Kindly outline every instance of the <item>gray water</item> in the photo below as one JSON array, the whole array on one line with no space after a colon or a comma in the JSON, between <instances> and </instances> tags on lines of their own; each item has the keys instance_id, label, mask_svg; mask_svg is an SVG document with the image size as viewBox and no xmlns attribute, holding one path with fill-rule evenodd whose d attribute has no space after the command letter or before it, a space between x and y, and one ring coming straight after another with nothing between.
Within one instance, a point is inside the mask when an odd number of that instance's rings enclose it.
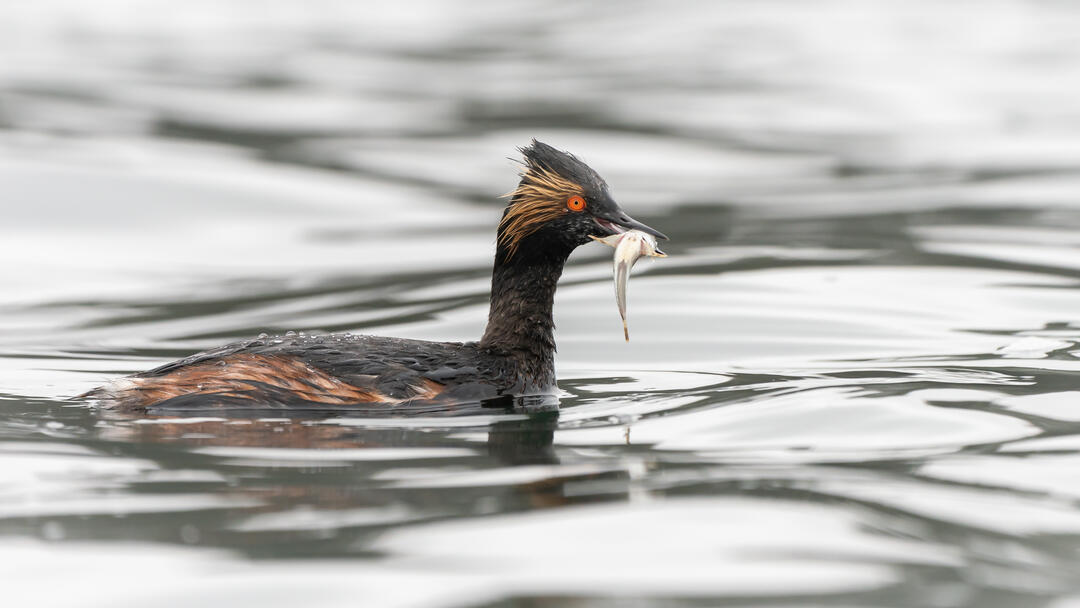
<instances>
[{"instance_id":1,"label":"gray water","mask_svg":"<svg viewBox=\"0 0 1080 608\"><path fill-rule=\"evenodd\" d=\"M192 2L43 0L0 7L0 595L5 605L514 606L1080 606L1080 14L1067 2L770 1L697 3L409 2L381 8L345 1ZM347 331L432 339L472 340L482 332L499 196L515 185L515 149L535 137L580 155L608 179L625 210L671 236L668 259L640 262L630 285L630 342L624 344L611 286L610 249L591 244L574 254L556 297L561 412L533 417L506 412L439 418L144 418L119 416L68 399L107 380L262 331Z\"/></svg>"}]
</instances>

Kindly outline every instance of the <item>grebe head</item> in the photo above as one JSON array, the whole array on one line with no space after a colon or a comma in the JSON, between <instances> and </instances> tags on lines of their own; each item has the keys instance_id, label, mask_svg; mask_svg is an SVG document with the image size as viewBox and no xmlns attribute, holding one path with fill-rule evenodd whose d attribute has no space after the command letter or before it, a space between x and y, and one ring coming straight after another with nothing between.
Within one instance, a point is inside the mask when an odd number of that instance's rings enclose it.
<instances>
[{"instance_id":1,"label":"grebe head","mask_svg":"<svg viewBox=\"0 0 1080 608\"><path fill-rule=\"evenodd\" d=\"M576 157L535 140L528 146L520 149L524 157L524 166L518 187L506 196L511 197L499 226L498 239L499 257L508 261L523 251L561 253L567 254L577 246L590 242L590 237L604 237L634 229L650 234L660 239L668 239L664 234L628 216L611 197L607 184L596 172Z\"/></svg>"}]
</instances>

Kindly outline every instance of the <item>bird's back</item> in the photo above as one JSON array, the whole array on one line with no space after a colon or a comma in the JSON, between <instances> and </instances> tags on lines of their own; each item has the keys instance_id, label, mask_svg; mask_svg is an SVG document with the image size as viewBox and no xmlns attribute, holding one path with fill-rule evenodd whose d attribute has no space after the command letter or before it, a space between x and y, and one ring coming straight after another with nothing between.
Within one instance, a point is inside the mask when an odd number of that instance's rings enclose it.
<instances>
[{"instance_id":1,"label":"bird's back","mask_svg":"<svg viewBox=\"0 0 1080 608\"><path fill-rule=\"evenodd\" d=\"M517 379L504 358L491 355L475 343L437 342L397 338L346 334L311 336L291 333L281 336L262 336L205 351L107 385L91 395L130 409L184 409L215 406L238 407L275 406L341 406L367 404L397 405L420 401L478 401L499 396L504 390L512 391Z\"/></svg>"}]
</instances>

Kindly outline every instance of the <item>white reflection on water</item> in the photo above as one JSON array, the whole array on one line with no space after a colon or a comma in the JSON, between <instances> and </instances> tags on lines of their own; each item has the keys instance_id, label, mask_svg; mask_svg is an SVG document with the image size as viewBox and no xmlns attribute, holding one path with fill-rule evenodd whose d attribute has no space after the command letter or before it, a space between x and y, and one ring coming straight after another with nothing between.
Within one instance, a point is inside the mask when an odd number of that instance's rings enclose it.
<instances>
[{"instance_id":1,"label":"white reflection on water","mask_svg":"<svg viewBox=\"0 0 1080 608\"><path fill-rule=\"evenodd\" d=\"M581 507L558 512L502 516L465 523L425 525L382 537L374 546L398 557L402 565L452 563L452 569L485 573L502 582L508 592L597 593L695 596L717 594L754 596L851 591L888 585L895 576L879 563L897 561L934 565L955 563L948 549L895 538L875 537L862 530L858 513L842 513L805 504L734 498L725 500L679 499L638 505Z\"/></svg>"}]
</instances>

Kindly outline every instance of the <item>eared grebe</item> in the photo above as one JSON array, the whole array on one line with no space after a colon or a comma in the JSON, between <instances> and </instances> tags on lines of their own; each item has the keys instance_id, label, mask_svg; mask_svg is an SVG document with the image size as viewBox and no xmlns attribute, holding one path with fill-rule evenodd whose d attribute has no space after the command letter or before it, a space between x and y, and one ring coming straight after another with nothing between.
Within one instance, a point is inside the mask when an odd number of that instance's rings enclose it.
<instances>
[{"instance_id":1,"label":"eared grebe","mask_svg":"<svg viewBox=\"0 0 1080 608\"><path fill-rule=\"evenodd\" d=\"M557 282L570 252L594 237L604 237L634 229L665 239L663 234L629 217L614 201L603 178L576 157L535 140L522 150L525 168L499 223L487 327L479 342L437 342L350 334L265 336L216 348L111 383L84 395L122 409L163 411L212 406L250 408L267 407L338 407L366 405L503 401L513 398L555 394L553 302Z\"/></svg>"}]
</instances>

